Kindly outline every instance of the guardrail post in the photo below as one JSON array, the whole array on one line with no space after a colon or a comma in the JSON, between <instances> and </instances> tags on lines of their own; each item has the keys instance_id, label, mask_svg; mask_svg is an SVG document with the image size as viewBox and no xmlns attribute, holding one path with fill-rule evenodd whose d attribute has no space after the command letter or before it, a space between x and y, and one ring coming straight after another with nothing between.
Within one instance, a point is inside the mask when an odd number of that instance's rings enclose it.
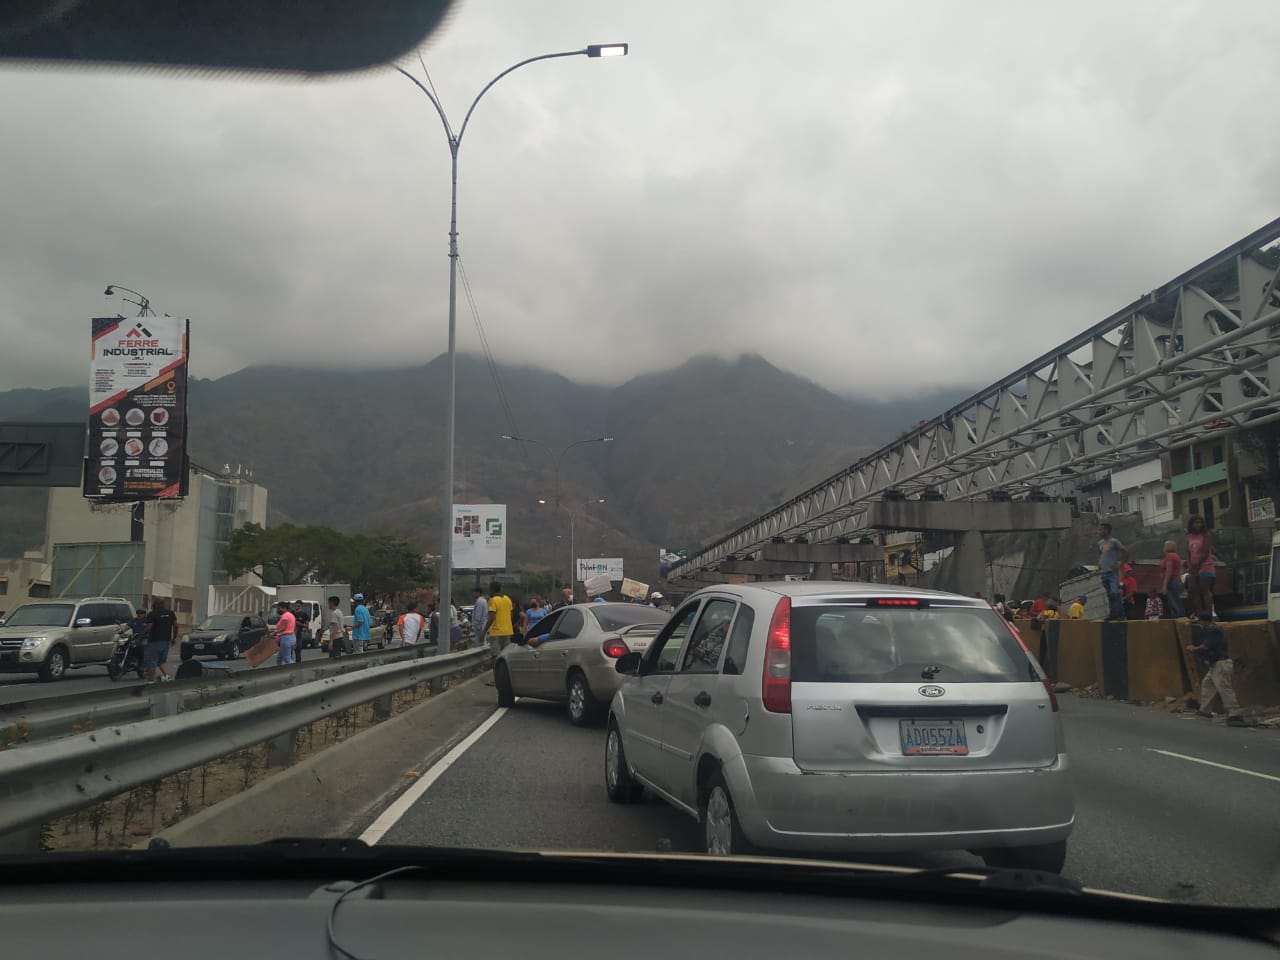
<instances>
[{"instance_id":1,"label":"guardrail post","mask_svg":"<svg viewBox=\"0 0 1280 960\"><path fill-rule=\"evenodd\" d=\"M166 692L151 699L151 718L175 716L181 712L180 708L184 698L182 694Z\"/></svg>"},{"instance_id":2,"label":"guardrail post","mask_svg":"<svg viewBox=\"0 0 1280 960\"><path fill-rule=\"evenodd\" d=\"M297 730L290 730L273 738L268 741L267 761L269 766L274 767L288 766L293 762L297 739Z\"/></svg>"},{"instance_id":3,"label":"guardrail post","mask_svg":"<svg viewBox=\"0 0 1280 960\"><path fill-rule=\"evenodd\" d=\"M372 705L374 716L377 720L385 720L391 718L393 709L392 702L392 694L387 694L372 701Z\"/></svg>"}]
</instances>

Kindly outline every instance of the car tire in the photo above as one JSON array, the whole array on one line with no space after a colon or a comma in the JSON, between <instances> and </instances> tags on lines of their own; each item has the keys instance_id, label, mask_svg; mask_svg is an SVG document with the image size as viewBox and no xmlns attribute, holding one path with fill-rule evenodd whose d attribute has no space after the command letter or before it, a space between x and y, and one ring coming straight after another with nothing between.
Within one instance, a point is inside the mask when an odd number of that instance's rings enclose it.
<instances>
[{"instance_id":1,"label":"car tire","mask_svg":"<svg viewBox=\"0 0 1280 960\"><path fill-rule=\"evenodd\" d=\"M227 660L236 660L242 655L238 638L228 641L225 653Z\"/></svg>"},{"instance_id":2,"label":"car tire","mask_svg":"<svg viewBox=\"0 0 1280 960\"><path fill-rule=\"evenodd\" d=\"M1066 840L1053 843L1023 847L998 848L982 851L980 855L988 867L1032 870L1056 874L1060 874L1065 863L1067 849Z\"/></svg>"},{"instance_id":3,"label":"car tire","mask_svg":"<svg viewBox=\"0 0 1280 960\"><path fill-rule=\"evenodd\" d=\"M618 724L612 718L609 723L605 749L605 783L608 796L612 802L622 804L636 803L640 800L643 792L643 786L635 781L630 774Z\"/></svg>"},{"instance_id":4,"label":"car tire","mask_svg":"<svg viewBox=\"0 0 1280 960\"><path fill-rule=\"evenodd\" d=\"M566 682L567 710L570 722L579 727L590 727L599 725L602 706L594 697L584 673L575 669L569 675Z\"/></svg>"},{"instance_id":5,"label":"car tire","mask_svg":"<svg viewBox=\"0 0 1280 960\"><path fill-rule=\"evenodd\" d=\"M39 668L38 676L41 682L53 682L62 679L65 675L66 670L69 665L69 659L67 649L60 645L55 645Z\"/></svg>"},{"instance_id":6,"label":"car tire","mask_svg":"<svg viewBox=\"0 0 1280 960\"><path fill-rule=\"evenodd\" d=\"M710 777L704 790L700 807L700 823L702 827L704 852L709 855L720 856L742 855L751 852L751 846L744 835L726 782L721 771L717 769Z\"/></svg>"},{"instance_id":7,"label":"car tire","mask_svg":"<svg viewBox=\"0 0 1280 960\"><path fill-rule=\"evenodd\" d=\"M500 662L495 666L495 683L499 707L508 708L514 706L515 700L508 669L504 663Z\"/></svg>"}]
</instances>

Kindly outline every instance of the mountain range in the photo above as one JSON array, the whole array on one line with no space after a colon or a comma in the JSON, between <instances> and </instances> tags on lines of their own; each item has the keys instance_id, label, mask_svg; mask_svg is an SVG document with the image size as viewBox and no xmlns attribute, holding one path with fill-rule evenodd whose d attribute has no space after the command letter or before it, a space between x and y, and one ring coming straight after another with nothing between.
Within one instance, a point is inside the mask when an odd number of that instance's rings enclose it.
<instances>
[{"instance_id":1,"label":"mountain range","mask_svg":"<svg viewBox=\"0 0 1280 960\"><path fill-rule=\"evenodd\" d=\"M878 404L841 397L754 354L731 359L696 356L663 373L635 377L615 387L593 385L610 378L606 362L566 363L560 372L488 363L481 356L458 357L455 500L508 503L509 566L569 567L570 513L577 556L623 556L641 578L656 573L658 547L691 548L715 538L892 439L904 429L941 411L961 394L919 396L908 403ZM405 535L435 553L439 542L446 363L442 356L423 366L362 372L254 366L214 380L192 379L189 400L191 457L211 470L244 469L269 490L269 522L323 523L348 532L379 529ZM39 547L43 539L43 490L0 488L0 557ZM85 388L0 390L0 420L82 420L88 400ZM575 440L612 437L610 441L569 446Z\"/></svg>"}]
</instances>

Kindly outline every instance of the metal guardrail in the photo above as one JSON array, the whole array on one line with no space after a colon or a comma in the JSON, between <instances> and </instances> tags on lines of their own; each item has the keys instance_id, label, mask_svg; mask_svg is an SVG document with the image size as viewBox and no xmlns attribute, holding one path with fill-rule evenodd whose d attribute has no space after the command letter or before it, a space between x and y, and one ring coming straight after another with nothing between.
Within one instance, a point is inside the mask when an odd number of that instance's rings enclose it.
<instances>
[{"instance_id":1,"label":"metal guardrail","mask_svg":"<svg viewBox=\"0 0 1280 960\"><path fill-rule=\"evenodd\" d=\"M252 697L293 686L389 663L434 656L436 645L421 645L410 648L397 648L293 665L224 670L222 664L210 663L212 672L202 677L165 684L134 684L0 705L0 745L7 741L16 749L111 724L126 723L197 710L232 699Z\"/></svg>"},{"instance_id":2,"label":"metal guardrail","mask_svg":"<svg viewBox=\"0 0 1280 960\"><path fill-rule=\"evenodd\" d=\"M446 678L488 662L489 650L479 649L448 655L387 663L278 690L271 696L226 703L189 713L99 729L24 749L0 751L0 835L42 824L123 792L220 758L343 711L426 681Z\"/></svg>"}]
</instances>

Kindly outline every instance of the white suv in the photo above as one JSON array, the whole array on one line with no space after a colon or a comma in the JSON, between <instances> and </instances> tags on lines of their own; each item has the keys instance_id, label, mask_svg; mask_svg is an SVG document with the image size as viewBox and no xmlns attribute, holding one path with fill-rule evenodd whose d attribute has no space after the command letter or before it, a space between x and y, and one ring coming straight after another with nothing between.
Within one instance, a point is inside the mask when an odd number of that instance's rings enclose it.
<instances>
[{"instance_id":1,"label":"white suv","mask_svg":"<svg viewBox=\"0 0 1280 960\"><path fill-rule=\"evenodd\" d=\"M981 599L871 584L803 582L716 586L699 591L680 607L645 652L620 658L617 671L630 674L611 703L605 751L605 780L611 800L632 803L645 788L701 821L707 852L724 855L756 847L789 851L832 852L964 849L980 854L989 864L1061 871L1075 816L1057 700L1045 675L1009 624Z\"/></svg>"},{"instance_id":2,"label":"white suv","mask_svg":"<svg viewBox=\"0 0 1280 960\"><path fill-rule=\"evenodd\" d=\"M15 609L0 625L0 673L11 672L37 673L42 681L60 680L69 668L106 663L110 658L119 626L134 617L134 609L126 599L115 597L90 597L81 599L55 599L31 601Z\"/></svg>"}]
</instances>

